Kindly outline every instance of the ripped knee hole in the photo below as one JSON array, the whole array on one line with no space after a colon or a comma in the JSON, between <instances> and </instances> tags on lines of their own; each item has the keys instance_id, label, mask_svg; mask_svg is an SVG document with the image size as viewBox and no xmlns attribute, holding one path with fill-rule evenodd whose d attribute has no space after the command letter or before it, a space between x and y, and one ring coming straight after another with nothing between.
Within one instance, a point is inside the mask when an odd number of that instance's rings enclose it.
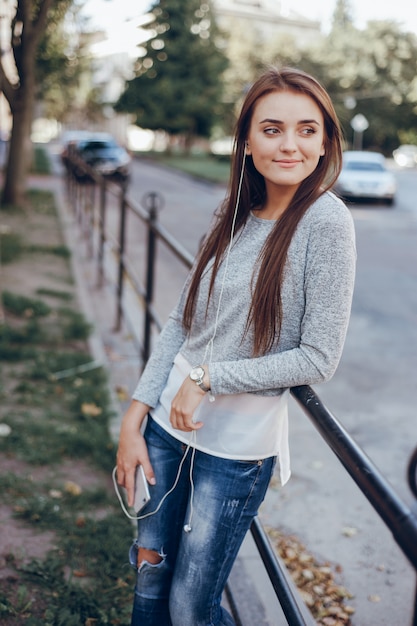
<instances>
[{"instance_id":1,"label":"ripped knee hole","mask_svg":"<svg viewBox=\"0 0 417 626\"><path fill-rule=\"evenodd\" d=\"M157 551L144 548L140 547L138 550L137 563L138 569L144 560L151 564L156 565L162 562L163 558Z\"/></svg>"}]
</instances>

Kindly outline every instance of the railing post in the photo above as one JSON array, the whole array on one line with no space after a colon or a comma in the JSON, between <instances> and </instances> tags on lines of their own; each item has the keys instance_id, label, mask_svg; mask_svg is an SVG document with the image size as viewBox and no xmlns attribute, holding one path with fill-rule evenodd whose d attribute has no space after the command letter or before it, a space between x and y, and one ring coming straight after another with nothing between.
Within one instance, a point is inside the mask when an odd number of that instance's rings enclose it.
<instances>
[{"instance_id":1,"label":"railing post","mask_svg":"<svg viewBox=\"0 0 417 626\"><path fill-rule=\"evenodd\" d=\"M85 234L87 241L87 250L88 256L91 260L93 257L93 240L94 218L95 194L96 186L96 182L94 181L90 188L89 201L87 207L85 227Z\"/></svg>"},{"instance_id":2,"label":"railing post","mask_svg":"<svg viewBox=\"0 0 417 626\"><path fill-rule=\"evenodd\" d=\"M404 503L385 478L365 453L338 421L322 403L310 386L299 386L291 388L291 393L298 401L321 435L347 471L392 533L395 540L413 566L417 571L417 518L408 506Z\"/></svg>"},{"instance_id":3,"label":"railing post","mask_svg":"<svg viewBox=\"0 0 417 626\"><path fill-rule=\"evenodd\" d=\"M412 454L409 461L407 469L407 474L408 482L410 489L415 497L417 498L417 447ZM417 586L416 588L414 598L413 619L412 626L417 626Z\"/></svg>"},{"instance_id":4,"label":"railing post","mask_svg":"<svg viewBox=\"0 0 417 626\"><path fill-rule=\"evenodd\" d=\"M415 498L417 498L417 447L412 454L410 458L407 470L407 474L409 486Z\"/></svg>"},{"instance_id":5,"label":"railing post","mask_svg":"<svg viewBox=\"0 0 417 626\"><path fill-rule=\"evenodd\" d=\"M105 234L106 208L106 184L104 178L100 182L100 191L99 214L99 231L98 254L98 275L97 284L100 289L103 285L104 271L103 263L104 265L104 249L106 238Z\"/></svg>"},{"instance_id":6,"label":"railing post","mask_svg":"<svg viewBox=\"0 0 417 626\"><path fill-rule=\"evenodd\" d=\"M126 240L126 220L127 214L126 191L126 185L122 185L121 189L119 237L118 247L119 246L118 274L117 289L117 305L116 316L115 331L120 331L123 313L122 301L123 293L124 281L125 265L124 260Z\"/></svg>"},{"instance_id":7,"label":"railing post","mask_svg":"<svg viewBox=\"0 0 417 626\"><path fill-rule=\"evenodd\" d=\"M148 237L147 254L146 277L145 310L143 353L143 359L145 363L149 359L151 348L151 335L152 317L149 310L153 300L155 267L156 245L156 237L154 227L157 221L158 215L158 210L161 206L161 197L155 192L149 192L143 199L143 204L148 210Z\"/></svg>"},{"instance_id":8,"label":"railing post","mask_svg":"<svg viewBox=\"0 0 417 626\"><path fill-rule=\"evenodd\" d=\"M265 566L276 595L289 625L292 626L306 626L307 623L289 584L281 569L279 562L271 546L268 537L257 517L252 522L250 530L261 557Z\"/></svg>"}]
</instances>

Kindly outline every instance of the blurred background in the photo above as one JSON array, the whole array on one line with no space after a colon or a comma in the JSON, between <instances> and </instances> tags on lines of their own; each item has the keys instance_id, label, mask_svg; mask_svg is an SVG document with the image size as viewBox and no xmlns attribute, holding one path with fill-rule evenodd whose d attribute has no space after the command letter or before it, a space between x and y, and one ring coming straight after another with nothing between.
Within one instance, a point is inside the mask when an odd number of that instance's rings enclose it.
<instances>
[{"instance_id":1,"label":"blurred background","mask_svg":"<svg viewBox=\"0 0 417 626\"><path fill-rule=\"evenodd\" d=\"M417 18L402 1L376 7L374 3L349 0L323 0L317 3L268 0L162 0L153 3L103 0L44 0L36 4L43 20L27 19L18 2L0 1L0 160L7 167L7 142L11 143L10 153L29 152L25 164L30 162L30 143L60 141L61 149L87 132L108 132L116 142L133 153L171 151L190 153L208 153L227 158L230 151L234 120L243 95L260 70L269 63L294 65L314 74L330 92L343 125L347 148L374 150L389 156L401 145L417 145ZM26 43L29 31L36 32L37 46L32 48ZM17 199L6 180L6 201ZM30 81L27 60L32 64L34 80Z\"/></svg>"}]
</instances>

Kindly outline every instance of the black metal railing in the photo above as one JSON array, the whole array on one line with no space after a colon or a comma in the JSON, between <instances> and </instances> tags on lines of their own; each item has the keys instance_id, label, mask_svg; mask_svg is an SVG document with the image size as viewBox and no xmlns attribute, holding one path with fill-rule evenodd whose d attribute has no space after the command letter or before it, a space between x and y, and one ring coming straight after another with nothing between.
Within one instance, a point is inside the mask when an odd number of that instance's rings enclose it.
<instances>
[{"instance_id":1,"label":"black metal railing","mask_svg":"<svg viewBox=\"0 0 417 626\"><path fill-rule=\"evenodd\" d=\"M162 200L157 193L147 194L142 201L143 206L128 199L126 186L119 187L111 184L87 168L90 184L80 184L72 168L67 168L67 187L70 201L91 254L93 249L93 239L96 232L97 245L96 254L98 286L103 283L106 244L112 241L112 252L117 258L117 279L115 287L116 309L115 329L120 329L126 314L123 301L124 285L128 279L135 292L141 299L144 311L144 324L142 338L138 338L138 347L144 364L150 355L153 329L160 332L162 325L154 306L155 267L158 243L163 244L187 269L193 264L193 257L158 221L158 209ZM291 393L313 424L390 531L395 541L417 573L417 517L398 495L378 469L340 423L324 405L310 386L300 386L291 389ZM289 626L306 626L312 621L305 617L309 613L290 581L288 573L277 558L259 519L255 519L251 527L251 533ZM141 221L147 232L145 284L141 284L133 272L126 245L126 228L128 211ZM117 238L106 227L106 213L110 196L119 211L119 226ZM417 447L408 464L408 480L411 491L417 499ZM242 623L229 588L227 593L237 626ZM413 616L410 626L417 626L417 590L414 599ZM100 190L97 204L96 188Z\"/></svg>"}]
</instances>

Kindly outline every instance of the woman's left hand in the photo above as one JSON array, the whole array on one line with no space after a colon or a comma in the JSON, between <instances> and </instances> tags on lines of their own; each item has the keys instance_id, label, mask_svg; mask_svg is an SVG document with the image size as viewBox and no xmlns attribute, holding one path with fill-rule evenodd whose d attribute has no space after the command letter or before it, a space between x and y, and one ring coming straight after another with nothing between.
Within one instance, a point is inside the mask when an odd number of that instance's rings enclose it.
<instances>
[{"instance_id":1,"label":"woman's left hand","mask_svg":"<svg viewBox=\"0 0 417 626\"><path fill-rule=\"evenodd\" d=\"M174 398L171 405L170 420L172 426L176 429L187 432L200 429L203 425L203 422L193 422L193 416L196 409L206 394L203 390L198 387L191 379L187 377L182 384Z\"/></svg>"}]
</instances>

